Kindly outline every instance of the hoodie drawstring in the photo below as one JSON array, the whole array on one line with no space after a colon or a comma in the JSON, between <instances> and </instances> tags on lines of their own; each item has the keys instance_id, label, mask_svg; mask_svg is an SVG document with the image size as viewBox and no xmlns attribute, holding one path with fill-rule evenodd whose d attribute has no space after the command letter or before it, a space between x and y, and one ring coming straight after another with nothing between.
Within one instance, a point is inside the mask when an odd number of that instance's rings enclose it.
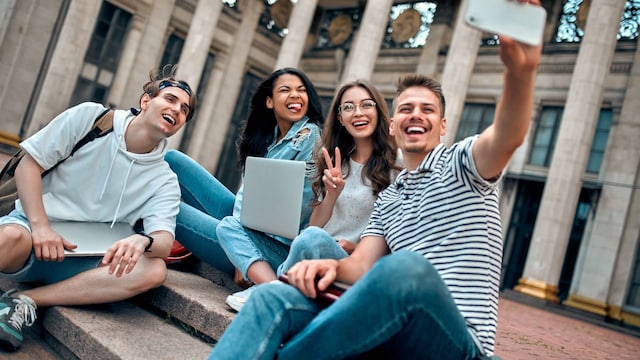
<instances>
[{"instance_id":1,"label":"hoodie drawstring","mask_svg":"<svg viewBox=\"0 0 640 360\"><path fill-rule=\"evenodd\" d=\"M123 136L119 134L118 139L118 145L114 147L114 151L112 155L112 160L107 173L104 184L98 199L101 201L106 191L106 190L117 156L119 149L119 145L123 140ZM129 176L133 166L136 161L132 159L129 165L124 181L121 191L117 207L116 208L111 225L111 228L116 223L119 211L121 206Z\"/></svg>"},{"instance_id":2,"label":"hoodie drawstring","mask_svg":"<svg viewBox=\"0 0 640 360\"><path fill-rule=\"evenodd\" d=\"M110 166L109 166L107 175L106 175L104 184L100 194L98 200L102 200L108 184L117 155L118 150L118 146L114 146L114 151L112 155L112 160ZM122 135L120 135L119 134L117 143L119 144L122 140Z\"/></svg>"},{"instance_id":3,"label":"hoodie drawstring","mask_svg":"<svg viewBox=\"0 0 640 360\"><path fill-rule=\"evenodd\" d=\"M121 206L125 191L129 176L131 172L133 166L135 162L135 160L131 160L131 161L128 168L122 188L119 199L118 204L115 211L113 220L111 224L112 228L116 222L119 211L119 210Z\"/></svg>"}]
</instances>

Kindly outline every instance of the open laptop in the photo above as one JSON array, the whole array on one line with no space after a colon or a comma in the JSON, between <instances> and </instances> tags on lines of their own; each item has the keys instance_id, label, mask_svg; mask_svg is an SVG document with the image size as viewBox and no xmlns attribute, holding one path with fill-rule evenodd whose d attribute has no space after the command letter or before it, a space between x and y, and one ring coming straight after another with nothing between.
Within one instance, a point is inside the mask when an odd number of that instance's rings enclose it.
<instances>
[{"instance_id":1,"label":"open laptop","mask_svg":"<svg viewBox=\"0 0 640 360\"><path fill-rule=\"evenodd\" d=\"M264 158L258 157L247 157L245 166L244 185L240 219L243 226L270 234L292 239L299 234L300 220L305 174L305 162L300 161Z\"/></svg>"},{"instance_id":2,"label":"open laptop","mask_svg":"<svg viewBox=\"0 0 640 360\"><path fill-rule=\"evenodd\" d=\"M65 250L65 256L71 257L76 256L103 256L108 248L116 242L135 233L130 225L126 223L117 223L111 228L111 223L89 222L63 221L53 221L50 224L53 229L70 243L78 245L74 251Z\"/></svg>"}]
</instances>

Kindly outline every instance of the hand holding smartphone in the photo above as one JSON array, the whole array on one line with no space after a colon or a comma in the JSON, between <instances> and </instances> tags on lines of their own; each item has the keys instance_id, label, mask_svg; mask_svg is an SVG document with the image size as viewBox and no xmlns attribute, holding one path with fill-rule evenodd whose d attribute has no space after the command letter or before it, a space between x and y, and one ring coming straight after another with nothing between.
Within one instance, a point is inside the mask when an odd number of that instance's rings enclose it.
<instances>
[{"instance_id":1,"label":"hand holding smartphone","mask_svg":"<svg viewBox=\"0 0 640 360\"><path fill-rule=\"evenodd\" d=\"M464 19L467 24L473 27L488 32L508 36L518 41L531 45L538 45L542 42L542 38L546 21L546 12L543 7L520 3L514 0L468 0L467 7Z\"/></svg>"},{"instance_id":2,"label":"hand holding smartphone","mask_svg":"<svg viewBox=\"0 0 640 360\"><path fill-rule=\"evenodd\" d=\"M326 302L331 303L337 300L347 289L351 287L351 285L338 281L334 281L328 288L323 291L318 291L317 294L318 299L322 300ZM285 283L289 284L288 278L286 274L279 275L279 280Z\"/></svg>"}]
</instances>

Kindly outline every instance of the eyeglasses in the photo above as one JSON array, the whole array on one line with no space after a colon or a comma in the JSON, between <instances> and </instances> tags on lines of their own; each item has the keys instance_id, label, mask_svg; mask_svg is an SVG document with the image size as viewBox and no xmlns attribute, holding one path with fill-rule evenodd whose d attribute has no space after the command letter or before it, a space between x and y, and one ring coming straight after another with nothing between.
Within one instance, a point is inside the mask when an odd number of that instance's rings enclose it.
<instances>
[{"instance_id":1,"label":"eyeglasses","mask_svg":"<svg viewBox=\"0 0 640 360\"><path fill-rule=\"evenodd\" d=\"M376 109L376 104L377 103L372 100L365 100L358 104L360 105L349 102L347 102L343 104L339 107L339 111L342 113L354 113L357 107L359 107L362 112L371 112Z\"/></svg>"},{"instance_id":2,"label":"eyeglasses","mask_svg":"<svg viewBox=\"0 0 640 360\"><path fill-rule=\"evenodd\" d=\"M160 82L158 86L158 90L162 90L168 87L177 87L183 90L190 96L192 96L192 92L190 87L189 86L186 82L178 81L164 80Z\"/></svg>"}]
</instances>

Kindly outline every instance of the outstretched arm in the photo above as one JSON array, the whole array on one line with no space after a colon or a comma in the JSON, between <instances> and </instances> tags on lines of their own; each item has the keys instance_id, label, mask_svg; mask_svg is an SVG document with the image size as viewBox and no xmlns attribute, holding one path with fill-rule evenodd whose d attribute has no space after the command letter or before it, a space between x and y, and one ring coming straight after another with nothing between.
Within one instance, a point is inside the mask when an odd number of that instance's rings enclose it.
<instances>
[{"instance_id":1,"label":"outstretched arm","mask_svg":"<svg viewBox=\"0 0 640 360\"><path fill-rule=\"evenodd\" d=\"M536 73L541 54L542 45L532 46L521 43L504 36L500 36L500 58L505 66L503 92L496 109L494 123L482 133L473 148L473 155L478 172L484 179L492 179L500 174L517 148L524 142L532 116ZM529 3L540 6L540 0L530 0Z\"/></svg>"}]
</instances>

